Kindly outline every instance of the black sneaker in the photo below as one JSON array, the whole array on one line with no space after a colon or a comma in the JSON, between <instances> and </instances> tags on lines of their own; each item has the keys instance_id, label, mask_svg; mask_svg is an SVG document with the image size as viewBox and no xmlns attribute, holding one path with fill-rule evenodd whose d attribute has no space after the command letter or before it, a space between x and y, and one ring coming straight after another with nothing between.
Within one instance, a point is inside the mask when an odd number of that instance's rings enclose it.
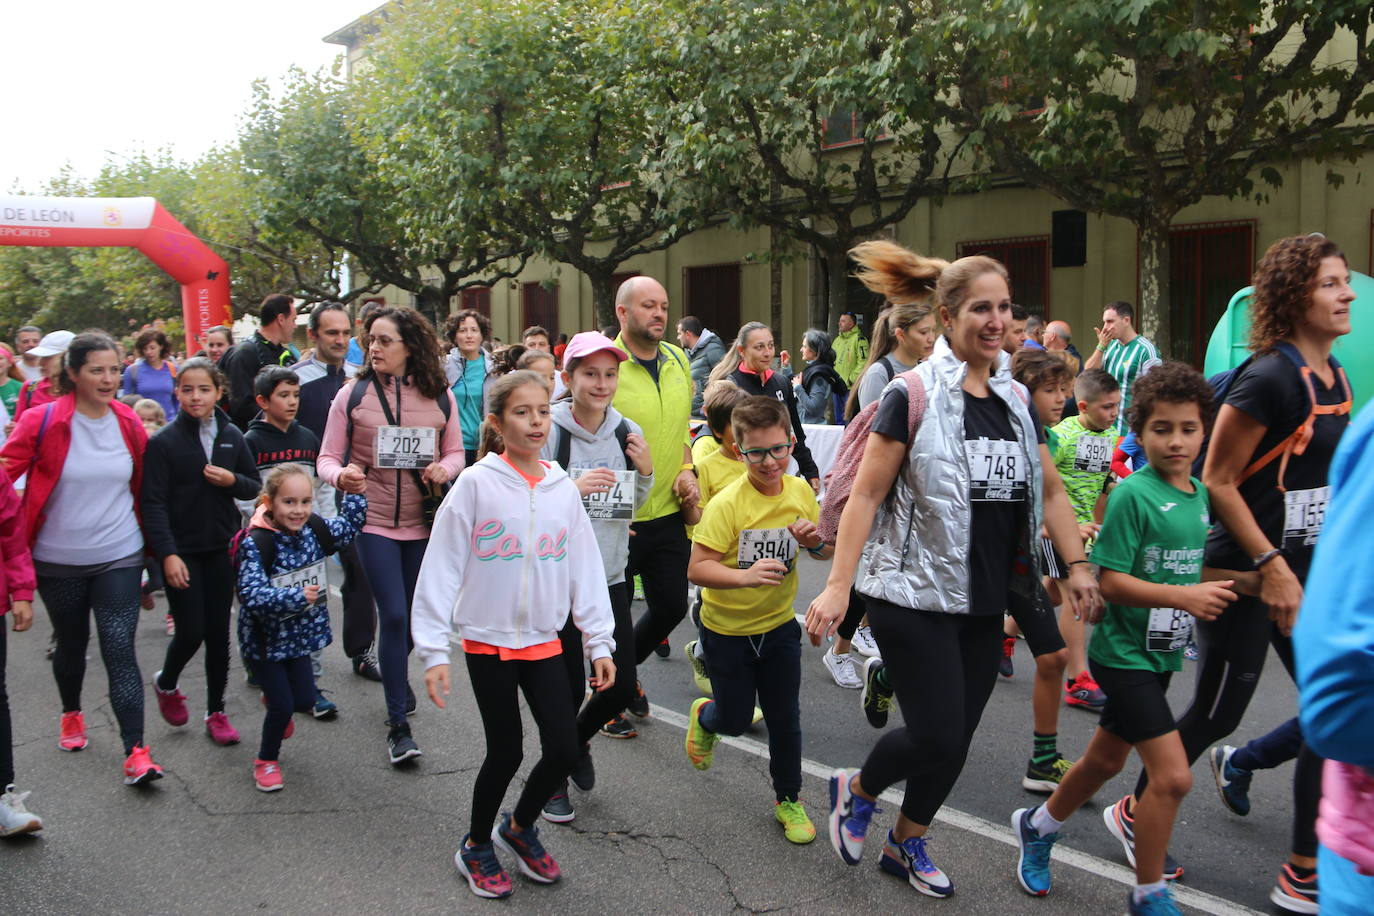
<instances>
[{"instance_id":1,"label":"black sneaker","mask_svg":"<svg viewBox=\"0 0 1374 916\"><path fill-rule=\"evenodd\" d=\"M411 735L410 727L407 723L391 724L387 740L389 751L389 757L391 764L398 765L423 755Z\"/></svg>"},{"instance_id":2,"label":"black sneaker","mask_svg":"<svg viewBox=\"0 0 1374 916\"><path fill-rule=\"evenodd\" d=\"M574 765L570 774L570 778L573 785L583 792L590 792L595 786L595 770L589 747L584 747L582 753Z\"/></svg>"},{"instance_id":3,"label":"black sneaker","mask_svg":"<svg viewBox=\"0 0 1374 916\"><path fill-rule=\"evenodd\" d=\"M359 676L374 682L381 682L382 678L375 658L370 650L351 659L351 666L354 673Z\"/></svg>"},{"instance_id":4,"label":"black sneaker","mask_svg":"<svg viewBox=\"0 0 1374 916\"><path fill-rule=\"evenodd\" d=\"M659 657L665 659L669 657L671 653L671 647L668 639L665 638L654 650L655 654Z\"/></svg>"},{"instance_id":5,"label":"black sneaker","mask_svg":"<svg viewBox=\"0 0 1374 916\"><path fill-rule=\"evenodd\" d=\"M575 812L566 791L560 791L551 797L543 807L541 814L544 819L552 823L560 824L572 822L575 818Z\"/></svg>"},{"instance_id":6,"label":"black sneaker","mask_svg":"<svg viewBox=\"0 0 1374 916\"><path fill-rule=\"evenodd\" d=\"M600 733L608 737L620 739L630 739L638 737L637 731L623 715L618 715L600 727Z\"/></svg>"},{"instance_id":7,"label":"black sneaker","mask_svg":"<svg viewBox=\"0 0 1374 916\"><path fill-rule=\"evenodd\" d=\"M406 689L407 698L406 703L406 712L408 716L412 716L416 714L417 710L417 701L416 696L407 682Z\"/></svg>"},{"instance_id":8,"label":"black sneaker","mask_svg":"<svg viewBox=\"0 0 1374 916\"><path fill-rule=\"evenodd\" d=\"M649 702L640 682L636 682L635 694L627 705L627 710L632 714L641 719L649 717L650 713L650 709Z\"/></svg>"},{"instance_id":9,"label":"black sneaker","mask_svg":"<svg viewBox=\"0 0 1374 916\"><path fill-rule=\"evenodd\" d=\"M878 675L883 669L884 664L882 658L868 658L865 663L862 677L861 706L870 725L875 728L883 728L887 723L889 713L894 704L892 691L882 687L878 680Z\"/></svg>"}]
</instances>

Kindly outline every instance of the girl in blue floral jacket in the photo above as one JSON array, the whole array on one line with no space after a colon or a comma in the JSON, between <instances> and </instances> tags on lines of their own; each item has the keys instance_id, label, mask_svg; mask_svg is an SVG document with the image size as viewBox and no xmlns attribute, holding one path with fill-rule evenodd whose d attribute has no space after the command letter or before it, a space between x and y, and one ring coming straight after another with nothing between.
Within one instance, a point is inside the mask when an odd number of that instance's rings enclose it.
<instances>
[{"instance_id":1,"label":"girl in blue floral jacket","mask_svg":"<svg viewBox=\"0 0 1374 916\"><path fill-rule=\"evenodd\" d=\"M312 513L313 491L311 478L299 464L281 464L267 476L255 515L239 540L237 551L237 588L240 601L238 632L241 656L252 668L267 705L258 758L254 763L255 786L266 793L282 789L283 779L278 760L281 741L292 733L292 712L312 710L316 695L310 654L331 643L324 558L349 544L365 522L366 499L359 495L345 495L338 518L324 519Z\"/></svg>"}]
</instances>

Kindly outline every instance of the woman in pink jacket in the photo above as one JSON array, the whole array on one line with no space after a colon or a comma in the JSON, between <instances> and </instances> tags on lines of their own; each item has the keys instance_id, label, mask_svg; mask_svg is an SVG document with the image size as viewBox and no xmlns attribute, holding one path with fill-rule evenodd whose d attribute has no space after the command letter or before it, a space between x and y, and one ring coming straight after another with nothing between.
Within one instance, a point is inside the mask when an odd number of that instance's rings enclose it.
<instances>
[{"instance_id":1,"label":"woman in pink jacket","mask_svg":"<svg viewBox=\"0 0 1374 916\"><path fill-rule=\"evenodd\" d=\"M366 322L367 365L340 390L332 403L317 464L319 477L347 493L367 493L367 520L357 540L357 550L377 604L379 625L378 658L386 698L389 760L395 766L422 755L410 732L407 716L415 710L414 695L407 682L410 614L417 578L431 532L424 505L463 469L465 457L459 413L447 384L434 329L421 314L411 309L389 308L373 313Z\"/></svg>"},{"instance_id":2,"label":"woman in pink jacket","mask_svg":"<svg viewBox=\"0 0 1374 916\"><path fill-rule=\"evenodd\" d=\"M29 793L17 793L14 784L14 768L10 711L5 681L7 642L3 616L10 611L15 633L28 630L32 622L32 599L35 588L35 576L19 499L8 480L0 480L0 837L29 833L42 829L42 819L26 810L23 802Z\"/></svg>"}]
</instances>

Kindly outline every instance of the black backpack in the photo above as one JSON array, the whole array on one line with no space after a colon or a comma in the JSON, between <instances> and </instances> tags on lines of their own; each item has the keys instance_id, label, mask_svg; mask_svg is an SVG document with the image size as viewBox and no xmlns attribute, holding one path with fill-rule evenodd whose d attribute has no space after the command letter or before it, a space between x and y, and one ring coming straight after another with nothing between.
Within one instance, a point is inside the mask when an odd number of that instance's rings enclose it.
<instances>
[{"instance_id":1,"label":"black backpack","mask_svg":"<svg viewBox=\"0 0 1374 916\"><path fill-rule=\"evenodd\" d=\"M558 437L555 447L555 460L566 472L571 458L571 437L565 429L558 427ZM629 432L628 421L622 418L615 430L615 435L625 459L625 466L627 470L634 469L634 464L626 452Z\"/></svg>"},{"instance_id":2,"label":"black backpack","mask_svg":"<svg viewBox=\"0 0 1374 916\"><path fill-rule=\"evenodd\" d=\"M230 555L236 575L242 559L242 542L245 537L251 537L259 552L264 572L270 579L276 561L277 549L273 536L274 532L266 528L258 527L251 527L238 530L230 544ZM306 525L315 535L325 556L332 554L338 549L334 536L330 530L325 519L317 514L313 513L308 517Z\"/></svg>"}]
</instances>

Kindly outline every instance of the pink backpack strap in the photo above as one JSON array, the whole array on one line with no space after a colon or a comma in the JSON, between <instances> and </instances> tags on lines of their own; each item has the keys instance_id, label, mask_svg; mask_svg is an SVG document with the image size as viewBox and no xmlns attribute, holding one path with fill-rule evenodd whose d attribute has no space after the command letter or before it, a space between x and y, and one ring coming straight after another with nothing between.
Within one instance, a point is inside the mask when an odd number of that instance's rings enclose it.
<instances>
[{"instance_id":1,"label":"pink backpack strap","mask_svg":"<svg viewBox=\"0 0 1374 916\"><path fill-rule=\"evenodd\" d=\"M925 389L922 381L916 372L912 370L901 374L907 385L908 415L908 435L907 442L909 448L914 442L916 433L922 423L927 404Z\"/></svg>"}]
</instances>

